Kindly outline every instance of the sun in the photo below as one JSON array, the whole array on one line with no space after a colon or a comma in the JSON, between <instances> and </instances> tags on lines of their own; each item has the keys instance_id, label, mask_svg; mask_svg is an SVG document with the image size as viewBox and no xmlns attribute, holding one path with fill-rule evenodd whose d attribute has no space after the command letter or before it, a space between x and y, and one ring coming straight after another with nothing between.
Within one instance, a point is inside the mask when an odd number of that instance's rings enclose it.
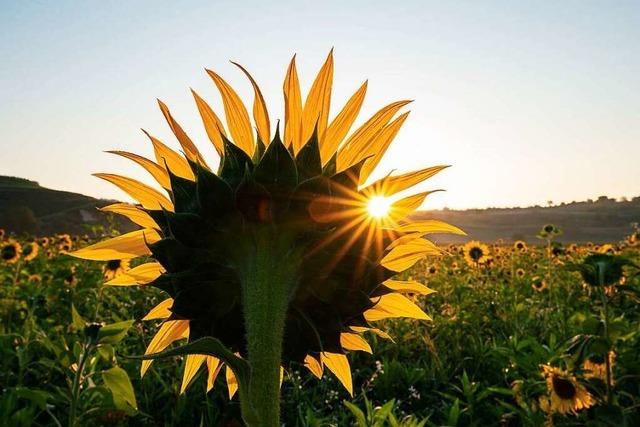
<instances>
[{"instance_id":1,"label":"sun","mask_svg":"<svg viewBox=\"0 0 640 427\"><path fill-rule=\"evenodd\" d=\"M381 196L375 196L370 199L367 206L368 211L370 216L377 218L382 218L388 215L391 207L391 202L389 198Z\"/></svg>"}]
</instances>

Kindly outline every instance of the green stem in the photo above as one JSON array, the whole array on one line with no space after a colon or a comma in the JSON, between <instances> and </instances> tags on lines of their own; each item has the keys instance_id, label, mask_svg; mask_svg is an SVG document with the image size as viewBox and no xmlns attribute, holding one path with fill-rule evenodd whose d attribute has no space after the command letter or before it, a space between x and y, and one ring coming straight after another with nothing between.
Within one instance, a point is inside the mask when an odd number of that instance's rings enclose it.
<instances>
[{"instance_id":1,"label":"green stem","mask_svg":"<svg viewBox=\"0 0 640 427\"><path fill-rule=\"evenodd\" d=\"M68 423L69 427L74 427L76 420L76 415L78 400L79 396L80 386L82 382L82 377L86 361L89 355L91 346L88 344L84 344L79 359L72 385L71 394L71 399Z\"/></svg>"},{"instance_id":2,"label":"green stem","mask_svg":"<svg viewBox=\"0 0 640 427\"><path fill-rule=\"evenodd\" d=\"M282 347L285 322L290 297L295 284L295 270L299 263L297 257L290 252L292 246L288 240L271 229L258 229L254 234L255 238L250 249L251 256L245 258L241 262L240 274L242 283L245 323L248 345L248 360L251 367L248 395L249 402L241 402L243 414L246 422L253 427L278 427L280 420L280 374L282 355Z\"/></svg>"}]
</instances>

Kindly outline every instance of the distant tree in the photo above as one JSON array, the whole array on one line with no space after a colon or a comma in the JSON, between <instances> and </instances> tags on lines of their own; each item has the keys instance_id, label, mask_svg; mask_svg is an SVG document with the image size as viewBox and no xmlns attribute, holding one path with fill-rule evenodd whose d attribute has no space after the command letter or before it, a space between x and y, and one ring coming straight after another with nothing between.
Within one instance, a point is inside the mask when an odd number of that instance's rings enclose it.
<instances>
[{"instance_id":1,"label":"distant tree","mask_svg":"<svg viewBox=\"0 0 640 427\"><path fill-rule=\"evenodd\" d=\"M19 234L27 233L28 234L35 234L38 232L39 228L37 219L31 209L25 206L13 206L6 209L0 216L0 228L4 228L5 230Z\"/></svg>"}]
</instances>

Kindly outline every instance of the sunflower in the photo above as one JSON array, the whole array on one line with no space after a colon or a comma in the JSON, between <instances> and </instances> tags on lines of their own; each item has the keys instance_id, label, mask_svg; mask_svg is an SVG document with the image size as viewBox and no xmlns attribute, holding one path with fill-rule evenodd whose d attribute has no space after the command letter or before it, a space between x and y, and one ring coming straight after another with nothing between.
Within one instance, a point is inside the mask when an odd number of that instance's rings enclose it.
<instances>
[{"instance_id":1,"label":"sunflower","mask_svg":"<svg viewBox=\"0 0 640 427\"><path fill-rule=\"evenodd\" d=\"M540 276L536 276L532 278L531 283L532 288L536 291L540 292L546 289L547 287L546 281L539 277Z\"/></svg>"},{"instance_id":2,"label":"sunflower","mask_svg":"<svg viewBox=\"0 0 640 427\"><path fill-rule=\"evenodd\" d=\"M5 230L1 228L0 229L0 240L3 240L6 234Z\"/></svg>"},{"instance_id":3,"label":"sunflower","mask_svg":"<svg viewBox=\"0 0 640 427\"><path fill-rule=\"evenodd\" d=\"M185 389L203 364L208 367L207 388L211 387L223 363L231 396L238 389L244 418L249 424L278 425L280 368L299 362L320 378L326 366L352 394L351 372L346 351L372 351L362 334L368 331L388 338L370 322L393 317L430 318L403 293L429 294L430 290L418 282L396 280L392 277L428 256L442 253L438 247L422 237L430 233L464 233L457 228L436 220L409 221L409 214L422 205L429 191L400 199L398 194L446 168L437 166L399 175L390 175L365 185L409 113L396 116L409 101L391 102L350 134L368 88L363 83L332 121L328 121L333 73L333 56L330 52L303 104L295 60L291 61L284 82L284 133L273 131L262 93L252 76L238 65L248 78L254 91L253 125L248 112L235 90L215 72L206 70L221 94L228 129L204 100L192 90L206 132L221 159L215 173L162 101L159 108L182 148L184 157L145 131L153 146L156 161L123 151L112 152L140 164L167 192L170 198L146 184L116 174L96 174L119 187L140 203L136 205L117 203L102 210L127 217L143 228L71 253L76 257L100 261L148 256L154 259L107 283L122 285L144 284L164 290L169 297L150 311L145 320L164 320L147 349L141 372L145 374L155 355L177 340L188 339L186 346L163 354L187 354L181 390Z\"/></svg>"},{"instance_id":4,"label":"sunflower","mask_svg":"<svg viewBox=\"0 0 640 427\"><path fill-rule=\"evenodd\" d=\"M129 269L129 261L126 259L121 260L117 259L115 260L109 260L103 267L103 275L106 280L110 280L125 274Z\"/></svg>"},{"instance_id":5,"label":"sunflower","mask_svg":"<svg viewBox=\"0 0 640 427\"><path fill-rule=\"evenodd\" d=\"M77 279L75 274L76 270L75 266L72 266L64 271L63 274L63 279L66 285L74 285L77 283Z\"/></svg>"},{"instance_id":6,"label":"sunflower","mask_svg":"<svg viewBox=\"0 0 640 427\"><path fill-rule=\"evenodd\" d=\"M21 245L17 242L13 240L9 240L1 244L0 249L0 256L3 262L10 264L14 264L20 259L21 249Z\"/></svg>"},{"instance_id":7,"label":"sunflower","mask_svg":"<svg viewBox=\"0 0 640 427\"><path fill-rule=\"evenodd\" d=\"M32 274L30 275L29 275L27 280L30 282L35 283L41 283L42 281L42 276L38 274Z\"/></svg>"},{"instance_id":8,"label":"sunflower","mask_svg":"<svg viewBox=\"0 0 640 427\"><path fill-rule=\"evenodd\" d=\"M583 385L579 383L576 377L561 369L547 365L542 365L541 367L546 381L547 387L550 397L550 411L564 414L571 413L575 414L577 411L591 407L595 404L595 399L586 389Z\"/></svg>"},{"instance_id":9,"label":"sunflower","mask_svg":"<svg viewBox=\"0 0 640 427\"><path fill-rule=\"evenodd\" d=\"M521 240L517 240L519 241L514 242L513 246L514 250L518 251L519 252L526 252L527 250L527 246L525 242Z\"/></svg>"},{"instance_id":10,"label":"sunflower","mask_svg":"<svg viewBox=\"0 0 640 427\"><path fill-rule=\"evenodd\" d=\"M50 243L50 239L47 237L40 237L42 238L38 239L39 245L44 248L48 247L49 243Z\"/></svg>"},{"instance_id":11,"label":"sunflower","mask_svg":"<svg viewBox=\"0 0 640 427\"><path fill-rule=\"evenodd\" d=\"M470 266L476 266L487 263L491 258L489 248L488 246L478 241L470 241L462 247L464 258Z\"/></svg>"},{"instance_id":12,"label":"sunflower","mask_svg":"<svg viewBox=\"0 0 640 427\"><path fill-rule=\"evenodd\" d=\"M516 276L519 278L521 278L525 276L525 270L521 268L518 268L515 272Z\"/></svg>"},{"instance_id":13,"label":"sunflower","mask_svg":"<svg viewBox=\"0 0 640 427\"><path fill-rule=\"evenodd\" d=\"M30 261L37 257L37 256L39 252L39 246L35 241L33 242L29 242L25 244L22 248L22 255L24 260L26 261Z\"/></svg>"},{"instance_id":14,"label":"sunflower","mask_svg":"<svg viewBox=\"0 0 640 427\"><path fill-rule=\"evenodd\" d=\"M583 362L584 377L588 379L592 379L592 378L601 380L606 381L607 372L606 363L604 356L592 356ZM608 353L611 382L613 385L613 380L612 373L615 360L616 356L615 352L611 351Z\"/></svg>"}]
</instances>

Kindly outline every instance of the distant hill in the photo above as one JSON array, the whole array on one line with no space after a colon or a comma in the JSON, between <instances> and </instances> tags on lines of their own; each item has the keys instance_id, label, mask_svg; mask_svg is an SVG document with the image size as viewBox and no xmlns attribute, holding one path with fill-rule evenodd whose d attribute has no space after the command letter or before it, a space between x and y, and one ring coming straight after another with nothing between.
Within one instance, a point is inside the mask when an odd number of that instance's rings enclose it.
<instances>
[{"instance_id":1,"label":"distant hill","mask_svg":"<svg viewBox=\"0 0 640 427\"><path fill-rule=\"evenodd\" d=\"M530 242L540 241L535 236L545 224L554 224L562 229L563 233L557 240L567 242L588 242L599 243L620 241L631 233L631 224L640 222L640 197L636 197L629 201L618 201L603 196L595 201L577 202L547 207L538 206L523 208L491 208L487 209L422 211L415 214L415 218L427 218L444 220L465 230L469 238L459 238L455 236L437 236L439 242L461 242L470 238L486 241L495 241L502 238L507 241L522 240Z\"/></svg>"},{"instance_id":2,"label":"distant hill","mask_svg":"<svg viewBox=\"0 0 640 427\"><path fill-rule=\"evenodd\" d=\"M114 201L97 199L76 193L54 190L42 187L36 182L21 178L0 176L0 228L17 233L27 233L41 235L50 235L56 233L82 234L87 232L87 226L107 223L107 217L96 209L115 202ZM122 222L121 227L130 228L129 224Z\"/></svg>"},{"instance_id":3,"label":"distant hill","mask_svg":"<svg viewBox=\"0 0 640 427\"><path fill-rule=\"evenodd\" d=\"M543 225L550 223L560 227L564 232L559 241L604 243L618 241L629 235L631 222L640 222L640 196L628 201L616 201L603 196L595 201L577 202L550 207L498 208L463 210L447 210L421 211L415 214L415 218L441 219L460 227L468 233L468 237L461 237L445 235L435 236L437 241L445 243L476 239L486 241L504 240L511 241L518 239L535 242L537 233ZM21 178L0 176L0 227L15 232L27 232L40 235L50 235L56 233L85 233L87 225L106 224L106 216L96 209L116 201L97 199L76 193L54 190L42 187L36 182ZM121 228L128 230L133 227L127 220L119 223Z\"/></svg>"}]
</instances>

